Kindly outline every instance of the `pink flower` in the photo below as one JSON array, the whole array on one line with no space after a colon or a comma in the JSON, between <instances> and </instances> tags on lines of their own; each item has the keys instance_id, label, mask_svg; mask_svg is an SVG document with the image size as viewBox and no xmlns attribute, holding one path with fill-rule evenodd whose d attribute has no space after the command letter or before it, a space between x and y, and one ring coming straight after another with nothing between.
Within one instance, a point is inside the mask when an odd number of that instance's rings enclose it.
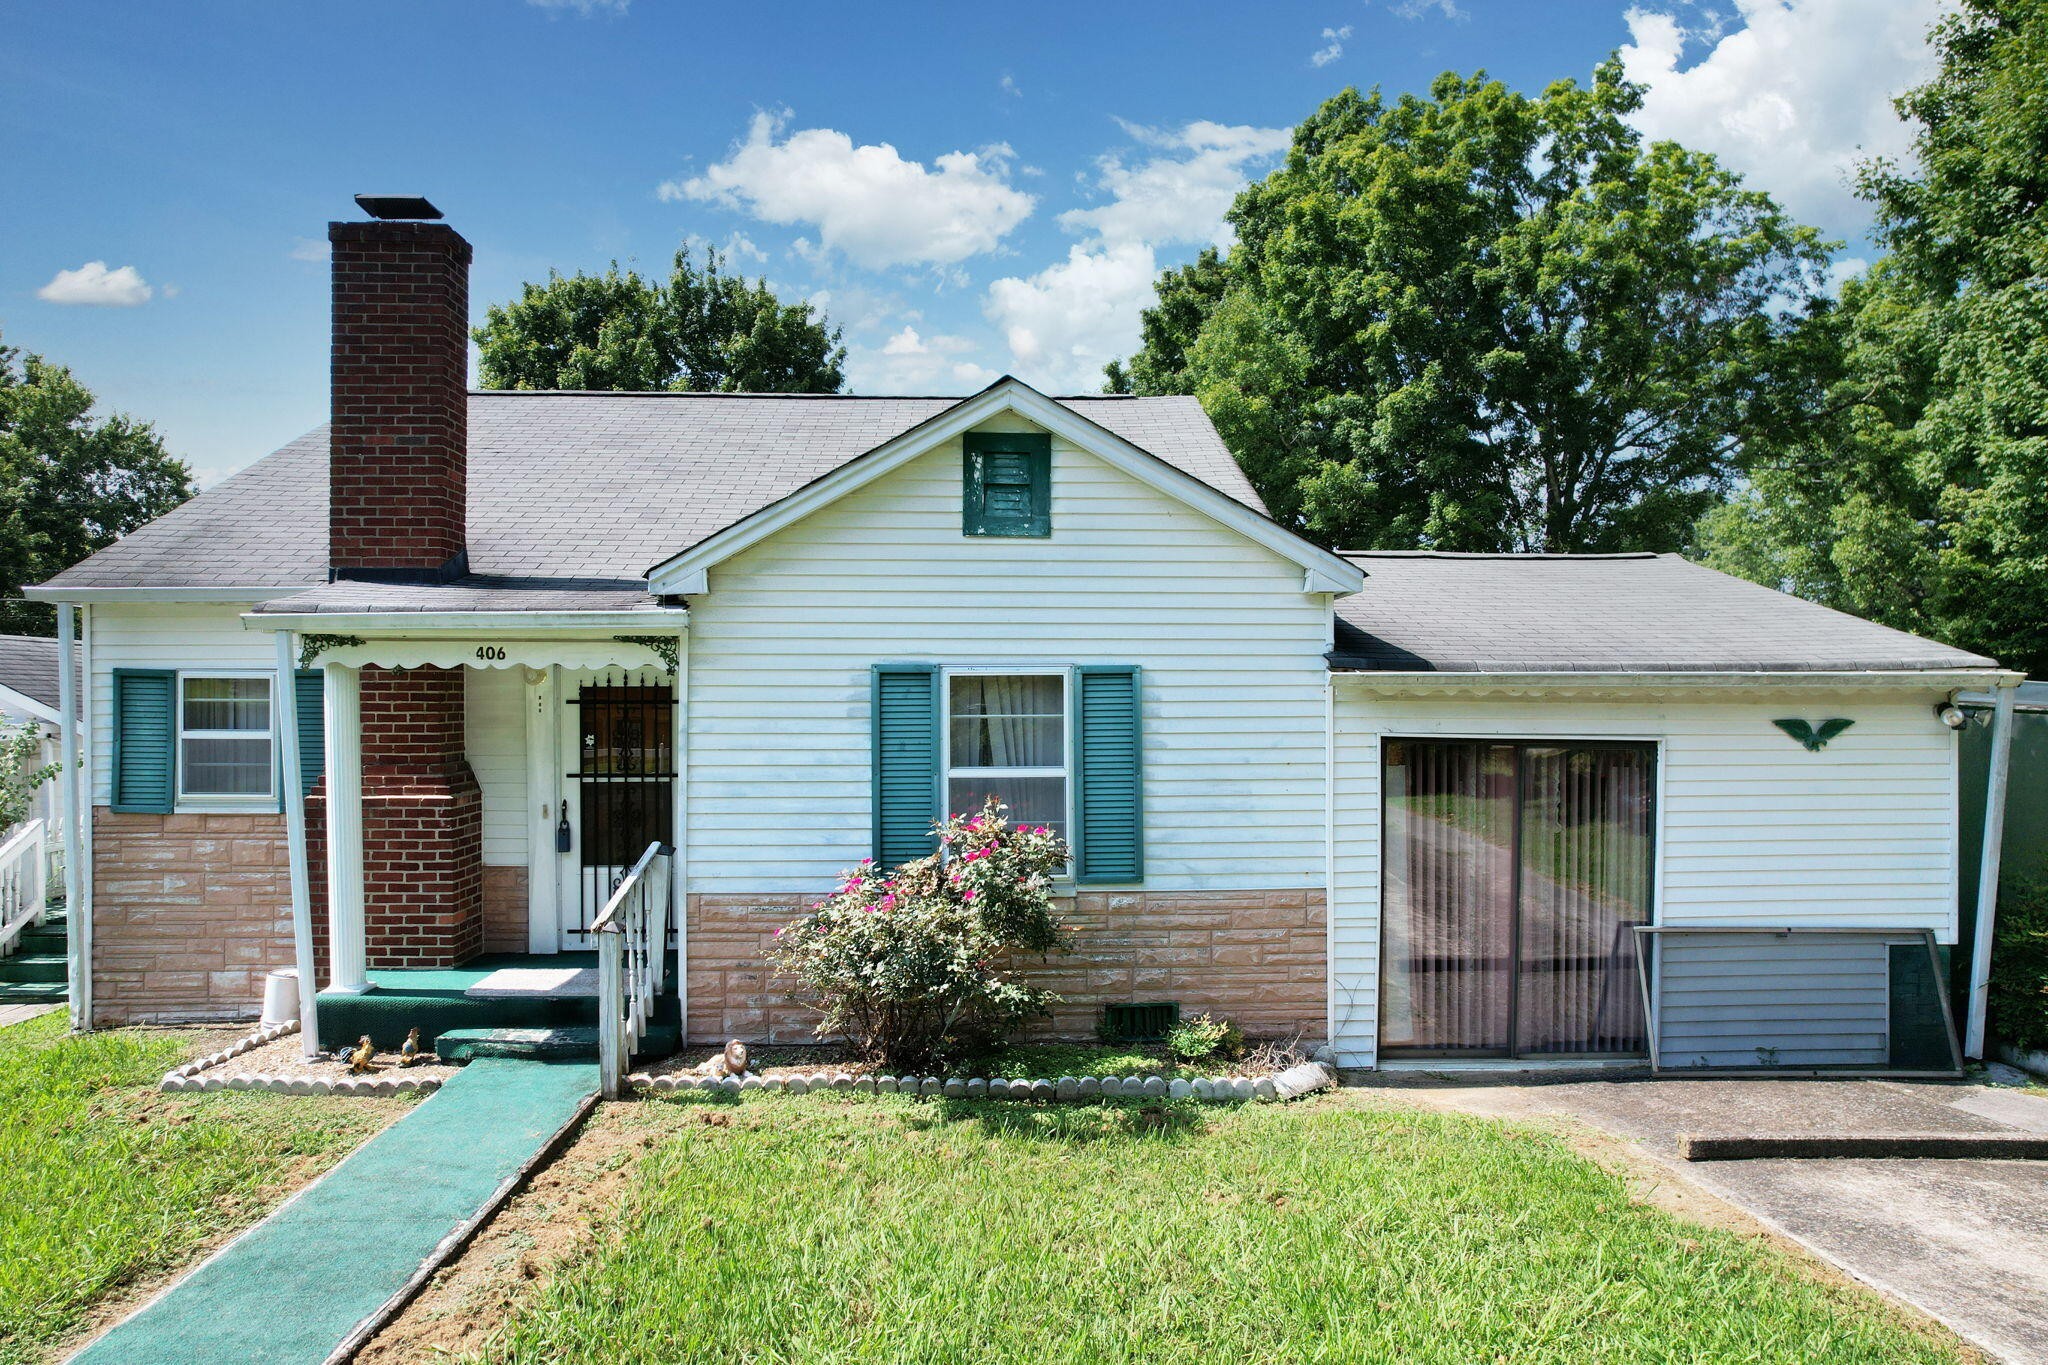
<instances>
[{"instance_id":1,"label":"pink flower","mask_svg":"<svg viewBox=\"0 0 2048 1365\"><path fill-rule=\"evenodd\" d=\"M974 890L970 889L963 893L963 900L971 900L975 897L976 893Z\"/></svg>"}]
</instances>

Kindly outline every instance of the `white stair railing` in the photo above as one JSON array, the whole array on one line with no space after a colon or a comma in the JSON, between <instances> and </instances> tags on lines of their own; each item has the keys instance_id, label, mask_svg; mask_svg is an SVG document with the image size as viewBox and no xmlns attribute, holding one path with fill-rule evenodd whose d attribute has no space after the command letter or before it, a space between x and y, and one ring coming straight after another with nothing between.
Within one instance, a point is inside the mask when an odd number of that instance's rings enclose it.
<instances>
[{"instance_id":1,"label":"white stair railing","mask_svg":"<svg viewBox=\"0 0 2048 1365\"><path fill-rule=\"evenodd\" d=\"M46 908L48 867L45 821L33 819L23 823L0 844L0 958L15 952L22 933L41 919Z\"/></svg>"},{"instance_id":2,"label":"white stair railing","mask_svg":"<svg viewBox=\"0 0 2048 1365\"><path fill-rule=\"evenodd\" d=\"M667 978L667 953L673 913L671 885L673 851L667 844L652 842L618 886L593 925L599 958L599 1052L602 1092L608 1100L619 1096L628 1062L647 1031Z\"/></svg>"}]
</instances>

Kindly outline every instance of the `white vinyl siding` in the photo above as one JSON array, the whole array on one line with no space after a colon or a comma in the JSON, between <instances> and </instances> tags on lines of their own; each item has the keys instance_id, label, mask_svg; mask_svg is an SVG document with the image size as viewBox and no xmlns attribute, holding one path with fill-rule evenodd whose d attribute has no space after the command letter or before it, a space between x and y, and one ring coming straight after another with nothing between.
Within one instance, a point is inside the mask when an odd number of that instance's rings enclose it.
<instances>
[{"instance_id":1,"label":"white vinyl siding","mask_svg":"<svg viewBox=\"0 0 2048 1365\"><path fill-rule=\"evenodd\" d=\"M274 634L244 629L240 616L254 604L217 604L195 605L152 603L132 606L93 605L90 610L92 676L89 683L91 714L90 763L94 805L109 804L113 670L118 669L167 669L189 674L273 673L276 661ZM220 809L219 799L212 799L203 808ZM274 811L277 804L273 796L265 808Z\"/></svg>"},{"instance_id":2,"label":"white vinyl siding","mask_svg":"<svg viewBox=\"0 0 2048 1365\"><path fill-rule=\"evenodd\" d=\"M487 866L526 866L528 858L529 799L527 790L525 709L530 696L523 669L518 668L464 669L465 751L481 790L483 838L482 861Z\"/></svg>"},{"instance_id":3,"label":"white vinyl siding","mask_svg":"<svg viewBox=\"0 0 2048 1365\"><path fill-rule=\"evenodd\" d=\"M1329 627L1327 600L1302 593L1302 569L1059 439L1053 442L1053 534L1047 539L965 538L960 527L961 443L951 441L711 570L710 593L693 598L688 688L690 890L726 893L815 892L870 852L870 667L877 662L922 662L997 670L1065 669L1082 662L1141 665L1147 890L1316 888L1323 883L1323 679Z\"/></svg>"},{"instance_id":4,"label":"white vinyl siding","mask_svg":"<svg viewBox=\"0 0 2048 1365\"><path fill-rule=\"evenodd\" d=\"M1380 878L1379 739L1386 737L1602 738L1656 741L1659 745L1658 844L1653 911L1657 923L1933 929L1942 942L1956 941L1957 751L1955 737L1932 714L1936 695L1783 691L1765 699L1671 696L1655 701L1379 696L1339 676L1335 907L1338 1045L1348 1064L1369 1064L1376 1046L1376 1009L1370 1004L1345 1010L1345 1001L1372 1002L1376 995ZM1771 723L1788 716L1853 718L1855 725L1818 753L1809 752Z\"/></svg>"}]
</instances>

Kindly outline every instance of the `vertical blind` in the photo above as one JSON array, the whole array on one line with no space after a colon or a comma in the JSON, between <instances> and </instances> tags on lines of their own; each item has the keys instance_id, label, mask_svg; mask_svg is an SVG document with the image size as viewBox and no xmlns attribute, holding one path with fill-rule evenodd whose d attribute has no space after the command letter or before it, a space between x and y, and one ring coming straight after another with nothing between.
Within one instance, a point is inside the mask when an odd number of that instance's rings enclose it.
<instances>
[{"instance_id":1,"label":"vertical blind","mask_svg":"<svg viewBox=\"0 0 2048 1365\"><path fill-rule=\"evenodd\" d=\"M1390 1051L1484 1055L1578 1055L1641 1052L1645 1044L1631 926L1649 919L1654 755L1649 746L1392 740L1385 748L1385 852L1382 1044Z\"/></svg>"}]
</instances>

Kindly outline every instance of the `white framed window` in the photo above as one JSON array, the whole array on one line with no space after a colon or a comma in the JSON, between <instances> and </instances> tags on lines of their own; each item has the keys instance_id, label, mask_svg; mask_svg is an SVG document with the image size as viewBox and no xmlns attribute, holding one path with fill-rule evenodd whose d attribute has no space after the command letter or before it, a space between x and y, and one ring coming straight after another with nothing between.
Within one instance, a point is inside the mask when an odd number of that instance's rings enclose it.
<instances>
[{"instance_id":1,"label":"white framed window","mask_svg":"<svg viewBox=\"0 0 2048 1365\"><path fill-rule=\"evenodd\" d=\"M178 799L199 803L262 803L275 798L270 675L258 673L180 673L178 681Z\"/></svg>"},{"instance_id":2,"label":"white framed window","mask_svg":"<svg viewBox=\"0 0 2048 1365\"><path fill-rule=\"evenodd\" d=\"M1071 785L1069 767L1069 676L1065 670L947 669L943 691L946 810L956 812L976 812L991 794L1007 804L1012 824L1048 826L1065 837L1071 825Z\"/></svg>"}]
</instances>

